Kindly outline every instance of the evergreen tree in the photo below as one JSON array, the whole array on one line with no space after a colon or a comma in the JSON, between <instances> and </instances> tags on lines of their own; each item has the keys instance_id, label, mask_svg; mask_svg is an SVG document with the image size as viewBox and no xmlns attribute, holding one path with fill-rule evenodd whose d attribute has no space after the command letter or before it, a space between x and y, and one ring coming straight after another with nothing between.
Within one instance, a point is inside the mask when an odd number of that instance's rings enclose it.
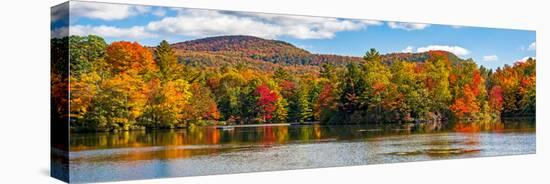
<instances>
[{"instance_id":1,"label":"evergreen tree","mask_svg":"<svg viewBox=\"0 0 550 184\"><path fill-rule=\"evenodd\" d=\"M160 44L155 48L154 52L155 56L155 60L159 68L161 77L162 78L166 80L172 80L178 77L179 74L181 78L181 74L182 66L178 64L176 55L175 54L169 43L165 40L164 40L160 42Z\"/></svg>"}]
</instances>

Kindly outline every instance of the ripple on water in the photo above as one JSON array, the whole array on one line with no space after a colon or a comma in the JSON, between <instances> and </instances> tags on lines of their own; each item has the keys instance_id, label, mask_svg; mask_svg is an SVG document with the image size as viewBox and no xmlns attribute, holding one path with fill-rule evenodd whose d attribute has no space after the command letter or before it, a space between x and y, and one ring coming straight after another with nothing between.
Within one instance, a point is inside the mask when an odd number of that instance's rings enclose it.
<instances>
[{"instance_id":1,"label":"ripple on water","mask_svg":"<svg viewBox=\"0 0 550 184\"><path fill-rule=\"evenodd\" d=\"M483 150L481 149L475 149L455 148L429 148L431 149L426 149L411 151L404 151L406 152L400 151L396 152L382 153L384 155L408 156L420 155L437 156L444 156L459 155L471 153L477 153Z\"/></svg>"}]
</instances>

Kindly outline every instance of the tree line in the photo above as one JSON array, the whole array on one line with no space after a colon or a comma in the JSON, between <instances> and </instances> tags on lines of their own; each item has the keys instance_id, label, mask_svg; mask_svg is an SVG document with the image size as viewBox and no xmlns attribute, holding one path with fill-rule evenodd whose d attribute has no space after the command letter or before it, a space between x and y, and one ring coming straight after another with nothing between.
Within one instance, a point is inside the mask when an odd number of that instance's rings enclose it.
<instances>
[{"instance_id":1,"label":"tree line","mask_svg":"<svg viewBox=\"0 0 550 184\"><path fill-rule=\"evenodd\" d=\"M54 115L70 117L71 128L94 131L105 130L125 130L137 128L170 128L212 124L238 124L319 121L326 124L349 124L427 122L431 121L497 119L504 116L535 116L536 61L532 59L499 68L494 71L477 65L473 60L450 62L447 53L442 51L430 51L430 57L423 62L393 61L389 63L383 62L380 54L374 49L367 51L362 62L351 62L346 65L336 65L325 63L317 67L305 66L309 72L295 73L284 65L279 65L272 71L260 70L244 66L193 66L183 63L168 42L164 41L154 48L147 48L136 42L119 41L108 44L100 36L74 36L52 39L52 56L67 54L68 58L60 57L52 63L52 94ZM63 102L70 103L69 110L62 106ZM67 66L71 70L69 75L63 66Z\"/></svg>"}]
</instances>

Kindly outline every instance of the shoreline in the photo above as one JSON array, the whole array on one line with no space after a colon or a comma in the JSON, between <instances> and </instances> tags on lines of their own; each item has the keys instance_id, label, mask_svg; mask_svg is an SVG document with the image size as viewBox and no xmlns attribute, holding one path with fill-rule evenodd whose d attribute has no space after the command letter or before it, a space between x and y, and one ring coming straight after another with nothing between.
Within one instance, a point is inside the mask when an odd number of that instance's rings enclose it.
<instances>
[{"instance_id":1,"label":"shoreline","mask_svg":"<svg viewBox=\"0 0 550 184\"><path fill-rule=\"evenodd\" d=\"M300 123L296 122L292 123L274 123L252 124L245 124L223 125L207 125L199 126L195 125L194 127L211 127L216 129L225 130L231 130L235 128L256 127L262 127L285 126L313 125L341 126L358 125L392 125L390 126L399 125L411 125L424 124L435 123L433 122L424 122L414 123L416 122L401 123L397 122L393 123L374 123L360 124L354 123L332 124L328 124L322 123L318 121L313 121L311 122L306 122ZM115 131L109 130L100 130L90 131L90 129L80 129L75 127L71 127L71 133L95 133L110 132L115 133L120 132L143 131L166 130L178 130L189 129L191 126L184 126L186 127L163 128L147 128L143 127L137 128L131 128L127 130L119 130ZM508 120L530 120L535 119L536 121L536 116L517 116L515 117L501 117L500 120L504 123ZM447 123L461 120L447 120L445 121L441 121L438 123ZM475 121L465 121L468 122L477 122Z\"/></svg>"}]
</instances>

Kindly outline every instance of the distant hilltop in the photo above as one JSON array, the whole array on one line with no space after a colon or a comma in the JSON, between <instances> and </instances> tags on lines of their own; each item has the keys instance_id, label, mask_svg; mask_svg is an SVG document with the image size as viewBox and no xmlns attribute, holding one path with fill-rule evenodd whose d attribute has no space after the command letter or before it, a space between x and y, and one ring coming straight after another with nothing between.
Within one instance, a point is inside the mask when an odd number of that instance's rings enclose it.
<instances>
[{"instance_id":1,"label":"distant hilltop","mask_svg":"<svg viewBox=\"0 0 550 184\"><path fill-rule=\"evenodd\" d=\"M211 37L176 43L171 45L181 57L187 60L193 60L202 57L233 57L233 60L253 60L274 63L272 64L295 65L310 65L317 66L326 63L331 63L337 65L341 65L353 62L364 62L363 57L337 55L331 54L314 54L304 49L295 46L285 41L264 39L252 36L237 35L233 36L223 36ZM386 63L392 63L396 61L423 62L436 55L444 55L452 62L463 61L451 52L443 51L427 51L429 52L411 53L393 53L382 55L382 61ZM204 58L200 60L209 60Z\"/></svg>"}]
</instances>

